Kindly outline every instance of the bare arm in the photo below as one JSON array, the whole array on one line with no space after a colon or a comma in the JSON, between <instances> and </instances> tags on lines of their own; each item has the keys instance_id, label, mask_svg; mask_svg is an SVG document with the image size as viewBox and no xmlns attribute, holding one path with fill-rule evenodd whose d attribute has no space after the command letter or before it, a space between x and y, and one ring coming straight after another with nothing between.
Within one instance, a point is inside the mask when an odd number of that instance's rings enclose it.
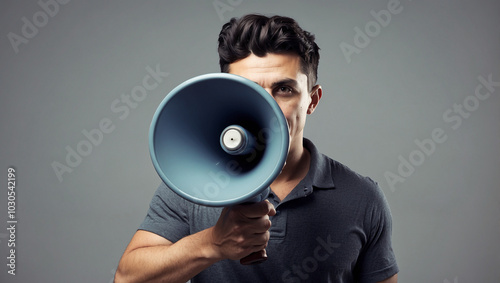
<instances>
[{"instance_id":1,"label":"bare arm","mask_svg":"<svg viewBox=\"0 0 500 283\"><path fill-rule=\"evenodd\" d=\"M256 204L236 206L230 209L225 208L215 226L186 237L174 243L162 237L147 231L137 231L124 253L120 261L115 277L115 283L130 282L186 282L200 272L216 262L225 259L240 259L253 252L259 251L266 247L269 236L268 230L270 226L269 215L274 215L275 211L269 202L265 201Z\"/></svg>"},{"instance_id":2,"label":"bare arm","mask_svg":"<svg viewBox=\"0 0 500 283\"><path fill-rule=\"evenodd\" d=\"M161 282L165 281L172 282L185 282L201 271L217 261L215 254L211 249L209 241L209 230L205 230L193 235L183 238L174 244L160 236L150 232L139 230L135 234L123 255L117 270L115 277L115 282Z\"/></svg>"}]
</instances>

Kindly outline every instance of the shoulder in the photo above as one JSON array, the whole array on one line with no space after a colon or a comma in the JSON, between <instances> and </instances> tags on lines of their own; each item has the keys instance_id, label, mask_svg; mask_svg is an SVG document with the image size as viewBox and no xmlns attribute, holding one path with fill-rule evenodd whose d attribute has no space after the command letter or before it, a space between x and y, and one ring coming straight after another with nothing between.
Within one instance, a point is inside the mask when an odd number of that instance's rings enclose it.
<instances>
[{"instance_id":1,"label":"shoulder","mask_svg":"<svg viewBox=\"0 0 500 283\"><path fill-rule=\"evenodd\" d=\"M347 191L351 194L353 194L360 199L365 199L376 204L386 203L385 196L378 183L368 176L364 176L345 165L337 161L325 156L329 161L331 168L331 173L337 190Z\"/></svg>"},{"instance_id":2,"label":"shoulder","mask_svg":"<svg viewBox=\"0 0 500 283\"><path fill-rule=\"evenodd\" d=\"M369 177L361 175L343 164L330 158L325 156L329 161L333 178L335 183L334 194L340 198L346 205L345 209L356 215L361 222L362 227L365 227L366 234L370 239L378 236L384 233L390 233L392 224L392 217L389 204L384 193L377 183Z\"/></svg>"},{"instance_id":3,"label":"shoulder","mask_svg":"<svg viewBox=\"0 0 500 283\"><path fill-rule=\"evenodd\" d=\"M333 187L337 189L345 189L349 188L350 190L363 189L376 190L379 186L371 178L361 175L342 163L333 159L330 157L320 152L310 140L304 138L304 147L311 153L311 160L310 167L307 178L309 178L316 187L325 188L329 188Z\"/></svg>"},{"instance_id":4,"label":"shoulder","mask_svg":"<svg viewBox=\"0 0 500 283\"><path fill-rule=\"evenodd\" d=\"M320 152L310 140L304 138L304 147L311 153L311 164L305 183L310 184L319 189L324 189L339 198L345 200L354 202L367 208L374 207L386 207L387 205L383 192L377 183L371 178L358 173L344 164Z\"/></svg>"},{"instance_id":5,"label":"shoulder","mask_svg":"<svg viewBox=\"0 0 500 283\"><path fill-rule=\"evenodd\" d=\"M386 202L384 193L376 181L369 177L361 174L352 169L348 166L324 154L318 152L316 148L314 148L317 160L316 162L317 166L313 182L318 186L323 188L332 187L334 188L335 194L339 194L356 199L359 203L365 201L374 205L380 205L385 206Z\"/></svg>"},{"instance_id":6,"label":"shoulder","mask_svg":"<svg viewBox=\"0 0 500 283\"><path fill-rule=\"evenodd\" d=\"M206 206L202 205L189 201L178 194L168 187L165 183L161 183L157 189L153 197L151 204L151 208L155 208L163 212L169 210L182 216L185 218L189 218L194 213L205 213L206 211L215 209L215 207Z\"/></svg>"},{"instance_id":7,"label":"shoulder","mask_svg":"<svg viewBox=\"0 0 500 283\"><path fill-rule=\"evenodd\" d=\"M327 156L323 154L323 156L327 161L329 165L331 174L337 188L342 188L346 187L357 188L361 187L366 189L375 190L379 188L378 184L374 180L355 171L346 165Z\"/></svg>"},{"instance_id":8,"label":"shoulder","mask_svg":"<svg viewBox=\"0 0 500 283\"><path fill-rule=\"evenodd\" d=\"M188 202L170 189L171 188L168 188L166 184L162 182L159 186L155 192L152 200L151 205L157 205L163 207L173 207L186 208L188 204Z\"/></svg>"}]
</instances>

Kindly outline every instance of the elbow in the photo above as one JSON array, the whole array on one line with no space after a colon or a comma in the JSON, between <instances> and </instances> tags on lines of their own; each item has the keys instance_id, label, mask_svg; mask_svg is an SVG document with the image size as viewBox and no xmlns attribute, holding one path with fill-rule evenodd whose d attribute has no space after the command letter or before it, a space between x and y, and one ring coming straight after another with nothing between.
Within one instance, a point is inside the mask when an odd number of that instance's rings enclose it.
<instances>
[{"instance_id":1,"label":"elbow","mask_svg":"<svg viewBox=\"0 0 500 283\"><path fill-rule=\"evenodd\" d=\"M126 282L122 273L117 270L115 273L114 277L114 281L112 282L117 283L126 283Z\"/></svg>"},{"instance_id":2,"label":"elbow","mask_svg":"<svg viewBox=\"0 0 500 283\"><path fill-rule=\"evenodd\" d=\"M131 278L124 273L122 268L119 266L116 271L114 277L114 283L131 283L133 282Z\"/></svg>"}]
</instances>

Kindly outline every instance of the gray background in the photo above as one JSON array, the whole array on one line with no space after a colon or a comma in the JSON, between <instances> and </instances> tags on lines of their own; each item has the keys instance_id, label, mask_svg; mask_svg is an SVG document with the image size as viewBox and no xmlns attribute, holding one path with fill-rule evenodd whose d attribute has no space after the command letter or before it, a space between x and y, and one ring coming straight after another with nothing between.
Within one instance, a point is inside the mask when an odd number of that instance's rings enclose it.
<instances>
[{"instance_id":1,"label":"gray background","mask_svg":"<svg viewBox=\"0 0 500 283\"><path fill-rule=\"evenodd\" d=\"M385 9L390 1L214 1L227 4L226 10L217 12L213 1L72 1L59 7L59 11L26 43L19 44L17 54L7 36L11 32L22 36L23 16L33 23L33 15L42 10L37 1L7 1L1 3L0 132L0 223L0 282L110 282L121 254L144 216L159 181L150 161L147 135L152 115L165 94L184 80L203 73L218 72L216 40L221 25L232 17L252 12L287 15L296 18L303 28L316 34L321 51L319 82L323 86L324 96L316 112L309 117L306 134L324 153L379 182L392 208L394 247L401 270L399 282L497 282L500 277L500 210L499 86L487 100L482 100L458 128L442 119L445 112L474 94L480 75L500 82L500 5L498 1L400 1L400 13L392 15L389 24L378 31L374 29L369 44L352 54L350 64L340 48L341 43L353 45L357 27L363 30L374 19L370 12ZM85 137L81 131L95 129L103 118L110 118L115 128L69 173L64 173L60 183L51 165L54 161L65 165L67 145L74 149ZM6 176L9 165L17 168L17 273L15 277L7 274L7 195ZM406 159L418 149L414 141L428 139L435 128L441 128L447 136L411 175L391 188L384 175L388 171L398 174L399 155ZM111 109L112 102L142 83L147 67L157 67L170 75L123 119Z\"/></svg>"}]
</instances>

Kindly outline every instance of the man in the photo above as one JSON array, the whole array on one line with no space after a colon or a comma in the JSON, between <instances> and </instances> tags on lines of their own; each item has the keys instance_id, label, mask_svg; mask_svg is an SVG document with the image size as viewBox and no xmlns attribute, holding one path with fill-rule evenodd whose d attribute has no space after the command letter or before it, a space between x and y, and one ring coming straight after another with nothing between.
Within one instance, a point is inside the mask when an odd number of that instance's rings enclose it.
<instances>
[{"instance_id":1,"label":"man","mask_svg":"<svg viewBox=\"0 0 500 283\"><path fill-rule=\"evenodd\" d=\"M187 282L260 282L397 282L398 269L391 246L391 215L385 198L379 187L370 179L358 175L345 166L321 154L311 142L303 137L306 116L313 113L322 96L322 87L316 84L319 53L313 35L301 29L293 19L276 16L270 18L259 15L248 15L224 25L219 36L219 52L221 71L243 76L261 85L277 102L289 123L290 145L285 167L271 185L271 192L267 201L224 208L206 207L187 202L163 185L156 192L146 218L124 252L116 274L116 282ZM240 264L238 260L266 248L269 258L263 263L249 266Z\"/></svg>"}]
</instances>

